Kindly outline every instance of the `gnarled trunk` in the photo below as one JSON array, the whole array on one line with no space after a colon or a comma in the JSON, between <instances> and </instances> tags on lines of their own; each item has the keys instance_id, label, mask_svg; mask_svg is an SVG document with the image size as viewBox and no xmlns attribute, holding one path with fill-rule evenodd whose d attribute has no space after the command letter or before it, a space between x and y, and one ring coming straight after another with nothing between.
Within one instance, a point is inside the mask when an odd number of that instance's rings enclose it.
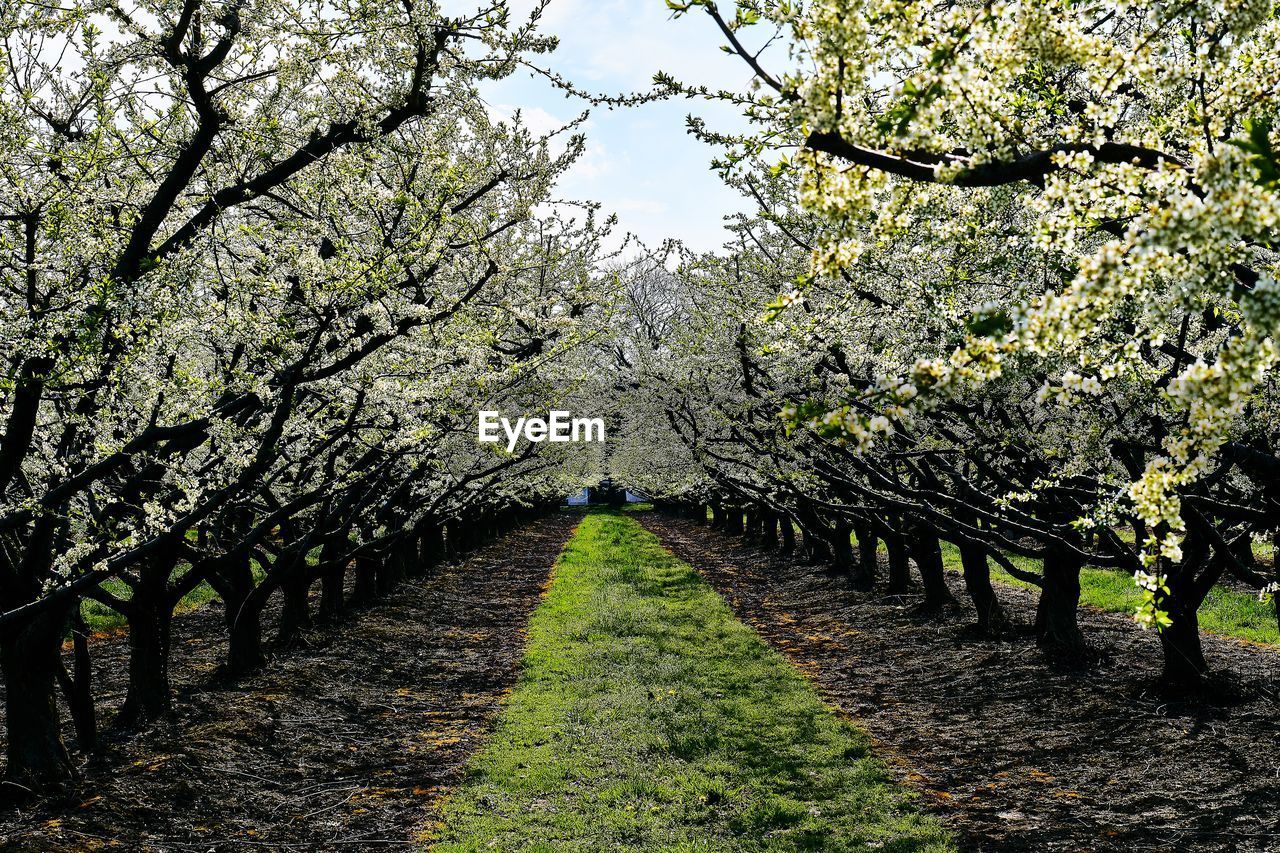
<instances>
[{"instance_id":1,"label":"gnarled trunk","mask_svg":"<svg viewBox=\"0 0 1280 853\"><path fill-rule=\"evenodd\" d=\"M136 589L125 614L128 625L129 650L128 683L126 698L114 722L117 727L129 728L159 719L172 711L172 698L168 667L169 661L172 608L165 585L166 577L157 585L151 577Z\"/></svg>"},{"instance_id":2,"label":"gnarled trunk","mask_svg":"<svg viewBox=\"0 0 1280 853\"><path fill-rule=\"evenodd\" d=\"M1164 688L1176 691L1189 691L1201 686L1209 668L1204 656L1198 625L1198 611L1206 595L1220 577L1225 567L1226 554L1214 554L1200 525L1188 525L1188 534L1183 544L1184 557L1181 562L1167 572L1166 583L1169 593L1160 597L1158 606L1168 614L1172 624L1161 629L1160 636L1163 655L1163 669L1160 681ZM1252 559L1251 537L1238 540L1236 558L1246 562Z\"/></svg>"},{"instance_id":3,"label":"gnarled trunk","mask_svg":"<svg viewBox=\"0 0 1280 853\"><path fill-rule=\"evenodd\" d=\"M351 603L358 607L364 607L378 597L377 581L378 577L378 556L362 550L356 557L355 564L355 582L351 587Z\"/></svg>"},{"instance_id":4,"label":"gnarled trunk","mask_svg":"<svg viewBox=\"0 0 1280 853\"><path fill-rule=\"evenodd\" d=\"M980 545L964 542L959 547L965 585L977 613L977 628L983 634L989 636L998 636L1008 628L1009 622L997 598L990 579L990 569L986 549Z\"/></svg>"},{"instance_id":5,"label":"gnarled trunk","mask_svg":"<svg viewBox=\"0 0 1280 853\"><path fill-rule=\"evenodd\" d=\"M723 529L727 533L733 535L741 535L745 532L744 523L744 515L741 508L726 508L725 521Z\"/></svg>"},{"instance_id":6,"label":"gnarled trunk","mask_svg":"<svg viewBox=\"0 0 1280 853\"><path fill-rule=\"evenodd\" d=\"M772 510L763 510L761 517L761 533L758 546L763 550L770 551L778 550L778 516Z\"/></svg>"},{"instance_id":7,"label":"gnarled trunk","mask_svg":"<svg viewBox=\"0 0 1280 853\"><path fill-rule=\"evenodd\" d=\"M302 632L311 628L313 624L309 606L309 593L312 579L303 566L293 570L297 574L281 581L282 607L277 632L276 643L283 647L292 646L300 640Z\"/></svg>"},{"instance_id":8,"label":"gnarled trunk","mask_svg":"<svg viewBox=\"0 0 1280 853\"><path fill-rule=\"evenodd\" d=\"M90 632L77 603L71 623L72 627L73 660L72 671L68 672L65 666L61 667L58 674L58 679L71 714L79 750L84 752L94 749L98 739L97 717L92 692L92 665L88 642Z\"/></svg>"},{"instance_id":9,"label":"gnarled trunk","mask_svg":"<svg viewBox=\"0 0 1280 853\"><path fill-rule=\"evenodd\" d=\"M228 605L227 614L229 633L229 644L226 671L231 678L237 678L255 671L265 665L265 656L262 649L261 634L261 605L252 597L247 597L236 606Z\"/></svg>"},{"instance_id":10,"label":"gnarled trunk","mask_svg":"<svg viewBox=\"0 0 1280 853\"><path fill-rule=\"evenodd\" d=\"M1038 602L1035 625L1038 645L1052 658L1062 663L1077 664L1084 662L1087 650L1076 618L1080 593L1080 578L1081 562L1079 557L1065 548L1051 546L1046 550L1043 568L1043 583Z\"/></svg>"},{"instance_id":11,"label":"gnarled trunk","mask_svg":"<svg viewBox=\"0 0 1280 853\"><path fill-rule=\"evenodd\" d=\"M809 564L823 563L831 561L831 554L829 545L815 530L813 526L804 527L803 536L804 561Z\"/></svg>"},{"instance_id":12,"label":"gnarled trunk","mask_svg":"<svg viewBox=\"0 0 1280 853\"><path fill-rule=\"evenodd\" d=\"M338 562L334 567L324 572L321 577L321 593L319 605L319 618L325 623L334 623L341 620L345 609L344 590L345 584L346 566L345 562Z\"/></svg>"},{"instance_id":13,"label":"gnarled trunk","mask_svg":"<svg viewBox=\"0 0 1280 853\"><path fill-rule=\"evenodd\" d=\"M0 638L0 666L5 682L7 764L4 781L22 790L37 791L67 789L73 784L77 774L62 739L55 695L57 675L61 667L60 654L69 608L62 606L39 614L17 625L5 629Z\"/></svg>"},{"instance_id":14,"label":"gnarled trunk","mask_svg":"<svg viewBox=\"0 0 1280 853\"><path fill-rule=\"evenodd\" d=\"M946 582L945 569L939 539L935 530L928 526L920 525L915 530L911 550L919 571L925 595L923 606L925 610L939 610L956 602Z\"/></svg>"},{"instance_id":15,"label":"gnarled trunk","mask_svg":"<svg viewBox=\"0 0 1280 853\"><path fill-rule=\"evenodd\" d=\"M443 525L437 523L429 525L424 536L422 554L424 562L430 567L435 567L445 558L446 550Z\"/></svg>"},{"instance_id":16,"label":"gnarled trunk","mask_svg":"<svg viewBox=\"0 0 1280 853\"><path fill-rule=\"evenodd\" d=\"M854 573L855 560L851 542L852 526L843 520L838 520L831 525L828 540L832 567L839 572L852 577Z\"/></svg>"},{"instance_id":17,"label":"gnarled trunk","mask_svg":"<svg viewBox=\"0 0 1280 853\"><path fill-rule=\"evenodd\" d=\"M1165 688L1175 690L1191 690L1201 685L1209 670L1203 651L1198 625L1197 606L1184 607L1166 597L1162 605L1172 620L1172 624L1162 629L1159 634L1163 653L1163 667L1160 682Z\"/></svg>"},{"instance_id":18,"label":"gnarled trunk","mask_svg":"<svg viewBox=\"0 0 1280 853\"><path fill-rule=\"evenodd\" d=\"M796 547L796 542L795 529L793 525L793 520L788 516L784 514L779 516L779 527L781 538L780 551L785 554L789 554L794 552Z\"/></svg>"},{"instance_id":19,"label":"gnarled trunk","mask_svg":"<svg viewBox=\"0 0 1280 853\"><path fill-rule=\"evenodd\" d=\"M910 585L909 555L905 538L898 532L890 528L886 528L883 537L888 557L888 590L890 594L901 595L909 591Z\"/></svg>"},{"instance_id":20,"label":"gnarled trunk","mask_svg":"<svg viewBox=\"0 0 1280 853\"><path fill-rule=\"evenodd\" d=\"M225 622L228 628L229 640L226 674L234 679L259 669L265 662L261 639L261 611L266 601L266 593L259 587L255 587L251 568L248 560L242 560L230 566L223 566L225 573L219 576L216 584L223 598Z\"/></svg>"},{"instance_id":21,"label":"gnarled trunk","mask_svg":"<svg viewBox=\"0 0 1280 853\"><path fill-rule=\"evenodd\" d=\"M857 541L857 564L853 574L853 584L857 589L868 591L873 590L877 574L878 562L877 546L878 542L873 528L869 523L859 522L854 525L854 531Z\"/></svg>"}]
</instances>

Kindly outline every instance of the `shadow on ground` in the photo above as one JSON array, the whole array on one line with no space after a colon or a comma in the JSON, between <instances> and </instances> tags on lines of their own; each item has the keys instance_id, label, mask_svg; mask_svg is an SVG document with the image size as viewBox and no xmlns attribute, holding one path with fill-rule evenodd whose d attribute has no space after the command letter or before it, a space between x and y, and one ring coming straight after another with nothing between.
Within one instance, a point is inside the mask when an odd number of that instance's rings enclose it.
<instances>
[{"instance_id":1,"label":"shadow on ground","mask_svg":"<svg viewBox=\"0 0 1280 853\"><path fill-rule=\"evenodd\" d=\"M1226 704L1167 703L1149 690L1159 666L1158 640L1121 615L1081 612L1082 627L1102 659L1085 673L1050 670L1026 635L1003 642L975 639L967 629L973 613L967 611L939 624L913 615L915 602L853 592L846 579L788 559L766 556L737 540L684 521L650 514L636 516L679 557L698 569L744 619L820 686L826 698L870 731L882 756L958 834L966 850L1280 850L1280 653L1207 636L1205 651L1212 665L1230 671L1240 696ZM1002 586L998 593L1009 611L1026 619L1034 612L1034 599L1028 591Z\"/></svg>"},{"instance_id":2,"label":"shadow on ground","mask_svg":"<svg viewBox=\"0 0 1280 853\"><path fill-rule=\"evenodd\" d=\"M129 739L110 738L82 769L86 780L70 803L38 802L24 811L0 813L0 848L37 851L113 849L183 851L263 849L365 849L409 844L441 792L460 779L463 763L489 731L501 696L515 683L526 624L548 579L550 568L580 516L560 514L521 529L425 580L407 582L384 602L353 614L340 629L310 632L307 647L280 654L262 673L229 687L212 678L226 648L218 604L176 617L173 636L175 717ZM122 636L93 643L95 674L106 719L121 702L127 649Z\"/></svg>"}]
</instances>

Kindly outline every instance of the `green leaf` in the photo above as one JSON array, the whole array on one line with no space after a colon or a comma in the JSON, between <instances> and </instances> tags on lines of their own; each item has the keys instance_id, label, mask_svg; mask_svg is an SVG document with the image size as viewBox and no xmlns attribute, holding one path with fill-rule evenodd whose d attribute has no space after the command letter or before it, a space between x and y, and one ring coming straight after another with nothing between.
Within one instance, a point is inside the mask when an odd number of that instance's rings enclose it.
<instances>
[{"instance_id":1,"label":"green leaf","mask_svg":"<svg viewBox=\"0 0 1280 853\"><path fill-rule=\"evenodd\" d=\"M1003 310L984 312L973 315L966 324L967 331L976 336L993 337L1005 334L1012 329L1012 319L1008 312Z\"/></svg>"}]
</instances>

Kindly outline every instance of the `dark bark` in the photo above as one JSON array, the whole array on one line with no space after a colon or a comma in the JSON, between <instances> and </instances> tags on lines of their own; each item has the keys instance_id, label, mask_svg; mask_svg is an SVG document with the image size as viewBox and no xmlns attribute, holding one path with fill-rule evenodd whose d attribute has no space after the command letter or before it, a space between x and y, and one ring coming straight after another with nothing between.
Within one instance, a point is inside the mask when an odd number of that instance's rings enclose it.
<instances>
[{"instance_id":1,"label":"dark bark","mask_svg":"<svg viewBox=\"0 0 1280 853\"><path fill-rule=\"evenodd\" d=\"M935 530L922 525L915 528L911 545L911 552L920 574L925 596L922 607L927 610L937 610L955 604L955 600L946 582L944 564L939 539Z\"/></svg>"},{"instance_id":2,"label":"dark bark","mask_svg":"<svg viewBox=\"0 0 1280 853\"><path fill-rule=\"evenodd\" d=\"M55 693L56 678L61 667L60 653L69 611L64 607L46 611L24 622L6 629L0 637L0 666L5 682L7 764L4 780L8 785L17 786L16 792L70 789L77 775L61 736Z\"/></svg>"},{"instance_id":3,"label":"dark bark","mask_svg":"<svg viewBox=\"0 0 1280 853\"><path fill-rule=\"evenodd\" d=\"M261 612L266 600L265 594L256 587L250 560L237 558L217 566L218 571L210 574L210 579L223 597L224 619L228 629L229 639L226 674L234 679L259 669L265 662L261 639Z\"/></svg>"},{"instance_id":4,"label":"dark bark","mask_svg":"<svg viewBox=\"0 0 1280 853\"><path fill-rule=\"evenodd\" d=\"M726 508L725 513L725 518L723 530L727 533L733 535L742 535L744 532L744 515L741 508Z\"/></svg>"},{"instance_id":5,"label":"dark bark","mask_svg":"<svg viewBox=\"0 0 1280 853\"><path fill-rule=\"evenodd\" d=\"M796 546L796 541L795 530L792 519L786 515L781 515L779 519L779 526L781 537L780 549L782 553L787 554L794 553Z\"/></svg>"},{"instance_id":6,"label":"dark bark","mask_svg":"<svg viewBox=\"0 0 1280 853\"><path fill-rule=\"evenodd\" d=\"M1160 636L1163 658L1163 668L1160 682L1164 688L1176 691L1190 691L1202 685L1209 668L1204 656L1198 626L1198 611L1206 595L1219 578L1225 567L1225 555L1214 556L1201 524L1189 524L1187 537L1183 544L1184 559L1166 573L1167 594L1160 595L1158 606L1168 614L1172 624L1161 629ZM1251 538L1241 539L1242 553L1236 555L1237 559L1252 560Z\"/></svg>"},{"instance_id":7,"label":"dark bark","mask_svg":"<svg viewBox=\"0 0 1280 853\"><path fill-rule=\"evenodd\" d=\"M352 604L358 606L365 606L376 598L376 583L377 561L373 555L363 552L357 556L354 567L355 576L351 599Z\"/></svg>"},{"instance_id":8,"label":"dark bark","mask_svg":"<svg viewBox=\"0 0 1280 853\"><path fill-rule=\"evenodd\" d=\"M407 575L407 565L408 557L406 545L411 544L407 539L400 539L384 551L377 565L376 576L376 587L379 595L385 596L391 593Z\"/></svg>"},{"instance_id":9,"label":"dark bark","mask_svg":"<svg viewBox=\"0 0 1280 853\"><path fill-rule=\"evenodd\" d=\"M161 718L172 711L172 703L169 670L170 635L173 610L165 585L158 585L144 573L144 583L136 588L125 614L128 625L129 650L128 683L126 698L114 723L119 728L132 728Z\"/></svg>"},{"instance_id":10,"label":"dark bark","mask_svg":"<svg viewBox=\"0 0 1280 853\"><path fill-rule=\"evenodd\" d=\"M321 594L318 610L319 620L328 623L335 623L342 619L345 609L344 590L345 584L346 562L339 562L332 568L324 572L321 577Z\"/></svg>"},{"instance_id":11,"label":"dark bark","mask_svg":"<svg viewBox=\"0 0 1280 853\"><path fill-rule=\"evenodd\" d=\"M893 529L886 527L883 536L888 557L888 590L890 594L900 595L910 591L910 581L909 558L907 544L904 537Z\"/></svg>"},{"instance_id":12,"label":"dark bark","mask_svg":"<svg viewBox=\"0 0 1280 853\"><path fill-rule=\"evenodd\" d=\"M832 558L829 545L825 539L811 526L806 526L803 531L803 553L804 561L809 564L829 563Z\"/></svg>"},{"instance_id":13,"label":"dark bark","mask_svg":"<svg viewBox=\"0 0 1280 853\"><path fill-rule=\"evenodd\" d=\"M851 542L852 528L850 524L842 520L838 520L830 526L828 540L832 567L840 573L848 575L851 579L855 571L855 560Z\"/></svg>"},{"instance_id":14,"label":"dark bark","mask_svg":"<svg viewBox=\"0 0 1280 853\"><path fill-rule=\"evenodd\" d=\"M1087 649L1077 621L1077 613L1080 594L1080 559L1072 552L1062 548L1050 546L1046 549L1043 567L1043 583L1038 602L1035 625L1038 645L1054 660L1072 665L1083 663L1087 656Z\"/></svg>"},{"instance_id":15,"label":"dark bark","mask_svg":"<svg viewBox=\"0 0 1280 853\"><path fill-rule=\"evenodd\" d=\"M1198 624L1197 607L1185 606L1166 598L1162 605L1172 620L1172 624L1162 629L1159 634L1163 653L1163 666L1160 682L1163 687L1174 690L1191 690L1201 685L1209 670L1203 651Z\"/></svg>"},{"instance_id":16,"label":"dark bark","mask_svg":"<svg viewBox=\"0 0 1280 853\"><path fill-rule=\"evenodd\" d=\"M228 607L229 644L226 670L229 677L238 678L260 669L265 663L265 656L262 649L261 634L261 612L262 606L255 597L248 597L234 608Z\"/></svg>"},{"instance_id":17,"label":"dark bark","mask_svg":"<svg viewBox=\"0 0 1280 853\"><path fill-rule=\"evenodd\" d=\"M759 542L759 548L770 552L778 549L778 516L770 510L764 510L761 514L761 530Z\"/></svg>"},{"instance_id":18,"label":"dark bark","mask_svg":"<svg viewBox=\"0 0 1280 853\"><path fill-rule=\"evenodd\" d=\"M420 560L424 574L437 566L443 561L445 553L445 546L442 526L438 524L428 524L424 530L421 541L420 552Z\"/></svg>"},{"instance_id":19,"label":"dark bark","mask_svg":"<svg viewBox=\"0 0 1280 853\"><path fill-rule=\"evenodd\" d=\"M975 607L977 615L977 627L980 633L987 636L998 636L1008 629L1009 622L996 595L990 579L990 569L986 549L978 544L960 543L959 548L966 589Z\"/></svg>"},{"instance_id":20,"label":"dark bark","mask_svg":"<svg viewBox=\"0 0 1280 853\"><path fill-rule=\"evenodd\" d=\"M96 709L93 701L92 686L92 662L88 642L90 633L77 601L71 623L73 653L72 672L67 672L65 666L61 668L59 678L72 718L78 746L81 752L93 750L97 744L98 734Z\"/></svg>"},{"instance_id":21,"label":"dark bark","mask_svg":"<svg viewBox=\"0 0 1280 853\"><path fill-rule=\"evenodd\" d=\"M871 591L874 587L878 567L877 538L871 524L864 522L857 522L854 529L858 547L857 560L852 579L855 588L865 591Z\"/></svg>"},{"instance_id":22,"label":"dark bark","mask_svg":"<svg viewBox=\"0 0 1280 853\"><path fill-rule=\"evenodd\" d=\"M295 569L296 574L281 581L282 606L277 631L276 642L279 646L288 647L298 643L303 632L311 628L313 624L309 606L309 593L312 579L308 573Z\"/></svg>"}]
</instances>

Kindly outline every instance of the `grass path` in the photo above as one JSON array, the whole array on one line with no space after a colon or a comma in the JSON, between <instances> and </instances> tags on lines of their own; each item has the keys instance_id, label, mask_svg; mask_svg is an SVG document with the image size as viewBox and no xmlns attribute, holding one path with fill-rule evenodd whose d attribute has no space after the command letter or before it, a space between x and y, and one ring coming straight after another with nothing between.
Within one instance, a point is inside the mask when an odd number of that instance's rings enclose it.
<instances>
[{"instance_id":1,"label":"grass path","mask_svg":"<svg viewBox=\"0 0 1280 853\"><path fill-rule=\"evenodd\" d=\"M786 661L732 615L727 605L692 569L664 550L653 536L624 514L589 513L557 563L552 586L530 625L522 678L507 701L491 741L471 762L467 782L444 803L436 843L441 850L603 850L950 850L950 837L934 820L919 815L869 751L867 736L835 715Z\"/></svg>"}]
</instances>

